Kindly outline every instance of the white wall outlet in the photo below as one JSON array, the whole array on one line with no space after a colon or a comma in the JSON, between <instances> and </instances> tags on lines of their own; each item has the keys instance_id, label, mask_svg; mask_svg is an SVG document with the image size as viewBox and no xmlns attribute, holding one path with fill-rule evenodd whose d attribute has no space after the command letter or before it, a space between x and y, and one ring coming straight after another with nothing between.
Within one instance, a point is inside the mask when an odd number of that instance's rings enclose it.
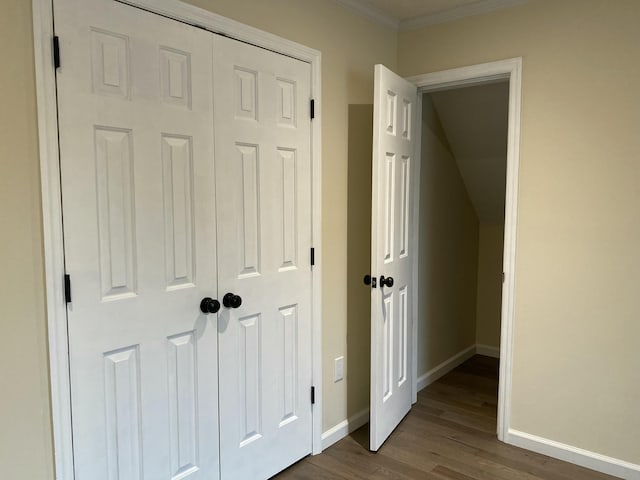
<instances>
[{"instance_id":1,"label":"white wall outlet","mask_svg":"<svg viewBox=\"0 0 640 480\"><path fill-rule=\"evenodd\" d=\"M336 382L340 381L344 379L344 356L339 356L341 357L337 357L334 361L334 382Z\"/></svg>"}]
</instances>

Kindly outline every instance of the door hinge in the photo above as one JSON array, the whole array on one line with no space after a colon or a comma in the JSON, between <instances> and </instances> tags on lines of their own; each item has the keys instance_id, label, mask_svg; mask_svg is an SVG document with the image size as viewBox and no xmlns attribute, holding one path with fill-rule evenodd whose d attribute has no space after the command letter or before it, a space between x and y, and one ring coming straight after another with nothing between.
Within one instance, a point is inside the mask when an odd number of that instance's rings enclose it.
<instances>
[{"instance_id":1,"label":"door hinge","mask_svg":"<svg viewBox=\"0 0 640 480\"><path fill-rule=\"evenodd\" d=\"M310 262L311 266L314 266L315 264L315 249L312 247L310 250Z\"/></svg>"},{"instance_id":2,"label":"door hinge","mask_svg":"<svg viewBox=\"0 0 640 480\"><path fill-rule=\"evenodd\" d=\"M311 403L312 405L315 404L315 386L312 386L311 389Z\"/></svg>"},{"instance_id":3,"label":"door hinge","mask_svg":"<svg viewBox=\"0 0 640 480\"><path fill-rule=\"evenodd\" d=\"M315 101L316 100L312 99L310 101L310 118L313 119L315 118Z\"/></svg>"},{"instance_id":4,"label":"door hinge","mask_svg":"<svg viewBox=\"0 0 640 480\"><path fill-rule=\"evenodd\" d=\"M60 54L59 37L54 35L53 40L52 49L53 53L53 57L54 69L56 69L60 67Z\"/></svg>"},{"instance_id":5,"label":"door hinge","mask_svg":"<svg viewBox=\"0 0 640 480\"><path fill-rule=\"evenodd\" d=\"M502 272L502 281L504 284L505 280L505 274L506 273Z\"/></svg>"},{"instance_id":6,"label":"door hinge","mask_svg":"<svg viewBox=\"0 0 640 480\"><path fill-rule=\"evenodd\" d=\"M71 303L72 299L71 294L71 284L70 275L65 273L64 278L64 288L65 302L67 303Z\"/></svg>"}]
</instances>

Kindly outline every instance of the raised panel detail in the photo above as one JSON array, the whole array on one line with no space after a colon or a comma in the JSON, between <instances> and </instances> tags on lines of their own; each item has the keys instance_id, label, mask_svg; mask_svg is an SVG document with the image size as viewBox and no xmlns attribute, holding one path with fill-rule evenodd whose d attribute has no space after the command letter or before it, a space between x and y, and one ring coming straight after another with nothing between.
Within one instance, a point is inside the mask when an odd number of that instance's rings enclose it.
<instances>
[{"instance_id":1,"label":"raised panel detail","mask_svg":"<svg viewBox=\"0 0 640 480\"><path fill-rule=\"evenodd\" d=\"M142 479L141 445L140 390L139 347L136 345L104 353L105 406L106 434L106 454L109 480Z\"/></svg>"},{"instance_id":2,"label":"raised panel detail","mask_svg":"<svg viewBox=\"0 0 640 480\"><path fill-rule=\"evenodd\" d=\"M294 269L296 268L297 258L297 191L296 172L297 168L296 151L292 149L278 148L277 152L279 157L282 174L282 192L281 196L282 206L282 259L280 271Z\"/></svg>"},{"instance_id":3,"label":"raised panel detail","mask_svg":"<svg viewBox=\"0 0 640 480\"><path fill-rule=\"evenodd\" d=\"M383 364L382 368L383 374L383 402L387 401L392 396L393 382L393 343L394 321L393 293L388 293L383 299L383 346Z\"/></svg>"},{"instance_id":4,"label":"raised panel detail","mask_svg":"<svg viewBox=\"0 0 640 480\"><path fill-rule=\"evenodd\" d=\"M278 347L278 351L281 355L281 371L279 375L281 379L281 417L279 425L281 427L297 419L296 411L297 399L297 382L298 374L297 370L298 358L297 346L298 342L298 318L297 305L293 305L279 308L279 337L282 343Z\"/></svg>"},{"instance_id":5,"label":"raised panel detail","mask_svg":"<svg viewBox=\"0 0 640 480\"><path fill-rule=\"evenodd\" d=\"M277 79L278 91L278 116L277 120L279 125L295 127L296 125L296 81L279 78Z\"/></svg>"},{"instance_id":6,"label":"raised panel detail","mask_svg":"<svg viewBox=\"0 0 640 480\"><path fill-rule=\"evenodd\" d=\"M241 264L239 271L239 278L258 275L260 271L260 207L259 184L259 154L257 145L243 144L235 144L240 154L242 203L240 213L242 220L239 224L241 228L239 249Z\"/></svg>"},{"instance_id":7,"label":"raised panel detail","mask_svg":"<svg viewBox=\"0 0 640 480\"><path fill-rule=\"evenodd\" d=\"M400 163L400 189L401 189L399 201L400 201L400 246L399 257L403 258L408 255L409 237L410 183L411 176L410 167L410 157L402 155Z\"/></svg>"},{"instance_id":8,"label":"raised panel detail","mask_svg":"<svg viewBox=\"0 0 640 480\"><path fill-rule=\"evenodd\" d=\"M163 134L161 138L162 148L164 210L165 236L166 275L167 289L173 289L194 286L194 257L193 181L192 138Z\"/></svg>"},{"instance_id":9,"label":"raised panel detail","mask_svg":"<svg viewBox=\"0 0 640 480\"><path fill-rule=\"evenodd\" d=\"M172 479L181 480L187 478L199 470L197 463L198 442L197 393L197 361L195 332L191 331L168 338L168 380L170 443L170 459Z\"/></svg>"},{"instance_id":10,"label":"raised panel detail","mask_svg":"<svg viewBox=\"0 0 640 480\"><path fill-rule=\"evenodd\" d=\"M254 120L258 120L258 84L257 79L258 73L254 71L236 66L234 70L235 79L234 83L235 113L236 118L241 118Z\"/></svg>"},{"instance_id":11,"label":"raised panel detail","mask_svg":"<svg viewBox=\"0 0 640 480\"><path fill-rule=\"evenodd\" d=\"M167 47L160 47L160 72L161 94L162 100L166 103L191 109L191 58L189 53L184 52Z\"/></svg>"},{"instance_id":12,"label":"raised panel detail","mask_svg":"<svg viewBox=\"0 0 640 480\"><path fill-rule=\"evenodd\" d=\"M389 90L387 91L386 112L386 132L391 135L396 135L397 123L396 125L397 105L397 96L395 92Z\"/></svg>"},{"instance_id":13,"label":"raised panel detail","mask_svg":"<svg viewBox=\"0 0 640 480\"><path fill-rule=\"evenodd\" d=\"M95 127L95 147L100 260L101 287L103 301L134 296L136 287L136 267L133 160L131 130L103 127Z\"/></svg>"},{"instance_id":14,"label":"raised panel detail","mask_svg":"<svg viewBox=\"0 0 640 480\"><path fill-rule=\"evenodd\" d=\"M91 33L92 84L94 93L119 97L128 99L130 95L129 46L129 40L127 36L92 28Z\"/></svg>"},{"instance_id":15,"label":"raised panel detail","mask_svg":"<svg viewBox=\"0 0 640 480\"><path fill-rule=\"evenodd\" d=\"M387 153L385 159L383 176L384 186L384 264L393 261L394 227L394 221L395 211L394 207L395 191L395 155L391 153Z\"/></svg>"},{"instance_id":16,"label":"raised panel detail","mask_svg":"<svg viewBox=\"0 0 640 480\"><path fill-rule=\"evenodd\" d=\"M407 100L403 98L402 122L403 122L402 134L401 134L404 139L409 140L411 139L411 130L412 124L411 126L412 114L412 104Z\"/></svg>"},{"instance_id":17,"label":"raised panel detail","mask_svg":"<svg viewBox=\"0 0 640 480\"><path fill-rule=\"evenodd\" d=\"M261 372L262 368L261 335L261 318L259 314L239 319L240 329L238 350L239 356L239 386L240 394L239 401L242 409L239 421L242 434L239 446L243 447L262 437L262 379Z\"/></svg>"},{"instance_id":18,"label":"raised panel detail","mask_svg":"<svg viewBox=\"0 0 640 480\"><path fill-rule=\"evenodd\" d=\"M408 291L407 286L403 286L398 292L399 308L399 313L398 326L399 330L398 335L398 388L407 380L407 372L408 356L407 352L408 338Z\"/></svg>"}]
</instances>

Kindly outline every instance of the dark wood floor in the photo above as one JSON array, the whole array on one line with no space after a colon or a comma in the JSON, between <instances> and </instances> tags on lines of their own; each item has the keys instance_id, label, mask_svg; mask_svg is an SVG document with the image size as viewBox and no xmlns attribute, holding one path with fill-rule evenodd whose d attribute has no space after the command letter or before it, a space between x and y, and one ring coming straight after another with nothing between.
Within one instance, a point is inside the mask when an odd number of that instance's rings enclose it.
<instances>
[{"instance_id":1,"label":"dark wood floor","mask_svg":"<svg viewBox=\"0 0 640 480\"><path fill-rule=\"evenodd\" d=\"M374 479L506 480L514 479L523 480L547 479L552 480L579 480L612 479L612 477L499 442L496 436L497 389L498 381L498 361L488 357L476 356L418 394L418 402L378 452L374 454L368 451L368 432L365 426L329 448L319 455L307 457L275 477L279 480Z\"/></svg>"}]
</instances>

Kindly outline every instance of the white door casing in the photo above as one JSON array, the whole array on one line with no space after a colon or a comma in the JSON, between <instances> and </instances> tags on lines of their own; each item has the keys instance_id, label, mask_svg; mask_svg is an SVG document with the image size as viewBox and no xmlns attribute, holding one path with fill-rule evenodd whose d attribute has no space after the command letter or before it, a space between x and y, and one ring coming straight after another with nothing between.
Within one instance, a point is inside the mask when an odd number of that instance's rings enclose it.
<instances>
[{"instance_id":1,"label":"white door casing","mask_svg":"<svg viewBox=\"0 0 640 480\"><path fill-rule=\"evenodd\" d=\"M216 36L214 42L215 149L216 157L219 291L221 299L228 293L239 295L243 301L239 308L222 308L219 319L219 358L221 465L221 478L268 478L311 452L312 425L311 384L311 224L310 87L311 73L310 64L228 38Z\"/></svg>"},{"instance_id":2,"label":"white door casing","mask_svg":"<svg viewBox=\"0 0 640 480\"><path fill-rule=\"evenodd\" d=\"M413 239L413 189L416 188L414 159L416 135L417 88L382 65L375 65L372 185L372 251L371 274L377 285L371 285L371 370L370 449L376 452L410 409L412 401L412 346L411 335L415 313L413 309L413 266L417 259ZM382 284L382 277L394 279L392 286Z\"/></svg>"},{"instance_id":3,"label":"white door casing","mask_svg":"<svg viewBox=\"0 0 640 480\"><path fill-rule=\"evenodd\" d=\"M56 28L64 55L64 65L58 71L59 126L66 268L72 279L72 302L68 308L69 353L75 476L76 480L149 479L170 478L191 479L218 478L217 395L217 340L216 315L203 315L198 308L203 297L216 295L215 185L213 167L212 34L123 4L98 0L55 1Z\"/></svg>"}]
</instances>

